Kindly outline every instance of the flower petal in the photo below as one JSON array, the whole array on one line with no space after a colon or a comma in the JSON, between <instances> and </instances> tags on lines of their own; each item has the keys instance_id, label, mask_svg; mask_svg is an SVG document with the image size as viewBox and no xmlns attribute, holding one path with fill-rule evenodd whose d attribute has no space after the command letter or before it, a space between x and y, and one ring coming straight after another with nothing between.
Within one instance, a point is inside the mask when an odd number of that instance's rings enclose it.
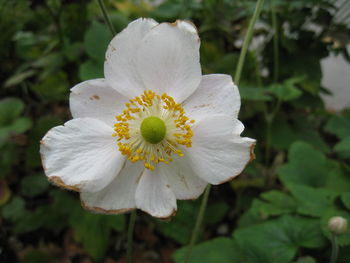
<instances>
[{"instance_id":1,"label":"flower petal","mask_svg":"<svg viewBox=\"0 0 350 263\"><path fill-rule=\"evenodd\" d=\"M172 191L174 192L176 199L185 200L198 198L203 192L207 184L207 182L198 177L193 171L191 167L188 163L185 157L183 158L174 156L172 161L169 165L165 164L159 164L160 174L165 175Z\"/></svg>"},{"instance_id":2,"label":"flower petal","mask_svg":"<svg viewBox=\"0 0 350 263\"><path fill-rule=\"evenodd\" d=\"M121 113L125 107L124 103L128 101L128 99L109 86L105 79L93 79L78 84L71 89L70 100L70 108L73 118L80 118L89 117L97 119L102 121L112 127L115 122L115 116Z\"/></svg>"},{"instance_id":3,"label":"flower petal","mask_svg":"<svg viewBox=\"0 0 350 263\"><path fill-rule=\"evenodd\" d=\"M160 94L167 93L171 96L179 103L183 101L193 93L200 83L201 77L201 70L199 60L199 51L200 41L196 30L194 26L188 22L182 21L178 21L174 24L164 23L160 24L152 29L143 39L140 47L137 51L136 64L140 75L147 90L150 89Z\"/></svg>"},{"instance_id":4,"label":"flower petal","mask_svg":"<svg viewBox=\"0 0 350 263\"><path fill-rule=\"evenodd\" d=\"M109 84L119 92L130 99L140 95L144 89L143 83L137 71L135 58L135 54L141 45L141 41L144 37L152 28L158 24L157 22L152 19L148 19L140 18L130 23L127 28L113 38L108 47L106 54L106 60L104 66L104 71L105 77Z\"/></svg>"},{"instance_id":5,"label":"flower petal","mask_svg":"<svg viewBox=\"0 0 350 263\"><path fill-rule=\"evenodd\" d=\"M255 140L248 138L242 138L239 134L242 130L243 125L237 120L232 119L230 116L224 115L213 115L199 121L196 125L193 126L193 133L195 134L192 138L192 147L184 149L183 151L185 155L196 174L204 180L214 185L223 183L240 174L250 160L255 158L252 151L255 144Z\"/></svg>"},{"instance_id":6,"label":"flower petal","mask_svg":"<svg viewBox=\"0 0 350 263\"><path fill-rule=\"evenodd\" d=\"M66 122L64 126L57 126L48 131L41 142L40 152L42 157L43 166L46 174L52 182L69 189L95 192L100 190L110 183L119 172L125 161L125 157L121 155L116 144L115 139L112 135L114 131L111 127L98 120L90 118L79 118Z\"/></svg>"},{"instance_id":7,"label":"flower petal","mask_svg":"<svg viewBox=\"0 0 350 263\"><path fill-rule=\"evenodd\" d=\"M112 182L99 192L82 192L81 197L83 205L86 209L97 212L108 213L116 214L126 212L136 208L135 199L135 194L138 183L144 169L143 163L132 163L128 161L125 164L125 166Z\"/></svg>"},{"instance_id":8,"label":"flower petal","mask_svg":"<svg viewBox=\"0 0 350 263\"><path fill-rule=\"evenodd\" d=\"M135 201L136 199L136 207L146 212L155 217L162 218L168 218L172 216L175 212L177 207L176 204L176 200L175 196L170 187L165 177L161 174L159 168L152 171L145 169L145 170L141 177L140 181L136 190Z\"/></svg>"},{"instance_id":9,"label":"flower petal","mask_svg":"<svg viewBox=\"0 0 350 263\"><path fill-rule=\"evenodd\" d=\"M207 115L214 114L226 114L237 118L239 113L240 105L240 95L237 86L233 83L231 75L217 74L211 74L209 75L203 75L200 83L197 89L183 104L185 110L188 116L193 119L198 120Z\"/></svg>"}]
</instances>

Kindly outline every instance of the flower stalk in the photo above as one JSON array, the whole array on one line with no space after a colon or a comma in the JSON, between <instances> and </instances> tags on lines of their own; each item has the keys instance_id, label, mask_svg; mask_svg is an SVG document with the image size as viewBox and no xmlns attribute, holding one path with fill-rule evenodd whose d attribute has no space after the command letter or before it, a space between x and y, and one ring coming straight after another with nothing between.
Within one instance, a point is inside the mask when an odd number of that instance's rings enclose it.
<instances>
[{"instance_id":1,"label":"flower stalk","mask_svg":"<svg viewBox=\"0 0 350 263\"><path fill-rule=\"evenodd\" d=\"M110 20L106 10L106 8L104 4L103 0L97 0L99 4L101 10L105 21L109 28L114 38L114 35L116 35L116 30L115 30L113 25Z\"/></svg>"},{"instance_id":2,"label":"flower stalk","mask_svg":"<svg viewBox=\"0 0 350 263\"><path fill-rule=\"evenodd\" d=\"M240 79L244 64L247 51L254 33L254 27L259 16L261 12L264 1L265 0L258 0L255 9L253 16L249 24L247 32L239 58L234 80L236 85L239 85Z\"/></svg>"},{"instance_id":3,"label":"flower stalk","mask_svg":"<svg viewBox=\"0 0 350 263\"><path fill-rule=\"evenodd\" d=\"M129 221L127 236L127 261L128 263L132 263L132 256L133 238L134 229L136 218L136 210L135 210L130 214Z\"/></svg>"},{"instance_id":4,"label":"flower stalk","mask_svg":"<svg viewBox=\"0 0 350 263\"><path fill-rule=\"evenodd\" d=\"M190 242L188 247L187 252L185 256L185 260L184 263L188 263L190 256L192 252L193 247L198 237L198 236L205 212L208 200L209 195L210 193L211 185L209 184L206 188L205 192L203 196L198 214L194 229L191 236Z\"/></svg>"},{"instance_id":5,"label":"flower stalk","mask_svg":"<svg viewBox=\"0 0 350 263\"><path fill-rule=\"evenodd\" d=\"M332 233L331 236L332 251L331 256L330 263L336 263L337 261L339 249L338 245L337 238L336 234Z\"/></svg>"},{"instance_id":6,"label":"flower stalk","mask_svg":"<svg viewBox=\"0 0 350 263\"><path fill-rule=\"evenodd\" d=\"M236 85L238 85L240 81L242 70L244 65L245 59L247 52L249 46L254 32L254 27L259 16L261 12L264 0L258 0L255 9L253 16L249 24L247 32L239 58L239 60L235 74L234 80ZM212 186L208 185L205 191L197 217L194 230L193 230L188 248L185 257L184 263L188 263L190 257L194 246L198 236L199 232L203 219L204 214L206 209L208 199L210 192L211 187Z\"/></svg>"}]
</instances>

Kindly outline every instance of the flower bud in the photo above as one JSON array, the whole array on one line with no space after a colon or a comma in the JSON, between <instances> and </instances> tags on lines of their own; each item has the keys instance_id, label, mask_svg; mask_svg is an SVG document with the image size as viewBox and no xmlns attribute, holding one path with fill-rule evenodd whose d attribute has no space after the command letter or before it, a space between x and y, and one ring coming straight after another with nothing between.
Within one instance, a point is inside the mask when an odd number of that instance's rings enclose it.
<instances>
[{"instance_id":1,"label":"flower bud","mask_svg":"<svg viewBox=\"0 0 350 263\"><path fill-rule=\"evenodd\" d=\"M341 235L345 233L348 229L348 223L346 219L340 216L337 216L330 218L328 222L328 227L331 232L336 235Z\"/></svg>"}]
</instances>

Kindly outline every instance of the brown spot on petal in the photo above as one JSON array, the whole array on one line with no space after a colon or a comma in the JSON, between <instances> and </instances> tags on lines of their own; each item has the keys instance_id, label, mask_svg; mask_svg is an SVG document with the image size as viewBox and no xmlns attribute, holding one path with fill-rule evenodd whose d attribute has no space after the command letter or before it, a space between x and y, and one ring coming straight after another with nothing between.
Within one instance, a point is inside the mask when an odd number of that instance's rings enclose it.
<instances>
[{"instance_id":1,"label":"brown spot on petal","mask_svg":"<svg viewBox=\"0 0 350 263\"><path fill-rule=\"evenodd\" d=\"M89 98L91 100L95 100L93 99L98 100L101 98L99 96L95 94L96 95L94 95Z\"/></svg>"},{"instance_id":2,"label":"brown spot on petal","mask_svg":"<svg viewBox=\"0 0 350 263\"><path fill-rule=\"evenodd\" d=\"M109 210L98 207L93 207L89 206L85 203L82 201L81 200L81 204L84 209L97 213L104 214L120 214L129 212L135 210L135 208L131 208L117 209L113 209Z\"/></svg>"},{"instance_id":3,"label":"brown spot on petal","mask_svg":"<svg viewBox=\"0 0 350 263\"><path fill-rule=\"evenodd\" d=\"M40 140L40 144L45 145L45 144L44 140Z\"/></svg>"},{"instance_id":4,"label":"brown spot on petal","mask_svg":"<svg viewBox=\"0 0 350 263\"><path fill-rule=\"evenodd\" d=\"M63 182L61 178L57 176L52 176L48 177L48 180L57 186L60 187L70 190L78 192L80 191L79 185L75 185L71 186L72 185L67 185Z\"/></svg>"},{"instance_id":5,"label":"brown spot on petal","mask_svg":"<svg viewBox=\"0 0 350 263\"><path fill-rule=\"evenodd\" d=\"M203 104L201 105L195 106L192 108L201 108L210 106L210 104Z\"/></svg>"},{"instance_id":6,"label":"brown spot on petal","mask_svg":"<svg viewBox=\"0 0 350 263\"><path fill-rule=\"evenodd\" d=\"M170 185L168 184L165 186L168 188L170 188Z\"/></svg>"}]
</instances>

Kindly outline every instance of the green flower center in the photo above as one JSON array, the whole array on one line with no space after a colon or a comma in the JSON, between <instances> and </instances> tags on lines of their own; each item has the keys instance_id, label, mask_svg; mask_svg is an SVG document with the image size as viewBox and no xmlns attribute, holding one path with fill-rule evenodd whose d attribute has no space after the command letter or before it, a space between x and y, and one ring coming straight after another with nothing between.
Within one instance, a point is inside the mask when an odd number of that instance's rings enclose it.
<instances>
[{"instance_id":1,"label":"green flower center","mask_svg":"<svg viewBox=\"0 0 350 263\"><path fill-rule=\"evenodd\" d=\"M152 144L156 144L162 141L164 138L166 134L166 127L164 121L157 117L153 116L145 118L142 122L140 129L142 137L148 142Z\"/></svg>"}]
</instances>

